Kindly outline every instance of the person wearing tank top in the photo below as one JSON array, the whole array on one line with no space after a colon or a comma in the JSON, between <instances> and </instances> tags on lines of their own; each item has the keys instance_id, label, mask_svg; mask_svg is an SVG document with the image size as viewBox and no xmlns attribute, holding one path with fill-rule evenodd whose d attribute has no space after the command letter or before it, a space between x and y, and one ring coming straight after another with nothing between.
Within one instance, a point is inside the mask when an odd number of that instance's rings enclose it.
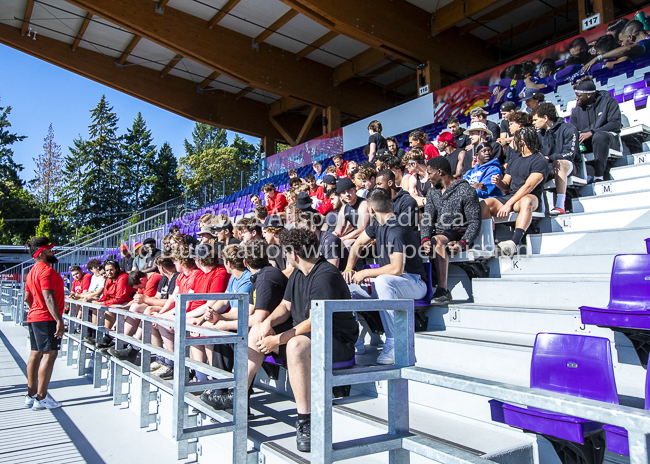
<instances>
[{"instance_id":1,"label":"person wearing tank top","mask_svg":"<svg viewBox=\"0 0 650 464\"><path fill-rule=\"evenodd\" d=\"M409 183L407 190L416 201L418 207L422 209L424 206L426 195L430 187L430 183L427 174L424 153L420 147L412 147L403 159L410 174L408 181Z\"/></svg>"},{"instance_id":2,"label":"person wearing tank top","mask_svg":"<svg viewBox=\"0 0 650 464\"><path fill-rule=\"evenodd\" d=\"M344 206L340 209L336 228L334 234L341 238L344 244L349 247L364 230L370 222L370 217L366 201L357 195L354 183L350 179L345 178L338 180L337 189Z\"/></svg>"}]
</instances>

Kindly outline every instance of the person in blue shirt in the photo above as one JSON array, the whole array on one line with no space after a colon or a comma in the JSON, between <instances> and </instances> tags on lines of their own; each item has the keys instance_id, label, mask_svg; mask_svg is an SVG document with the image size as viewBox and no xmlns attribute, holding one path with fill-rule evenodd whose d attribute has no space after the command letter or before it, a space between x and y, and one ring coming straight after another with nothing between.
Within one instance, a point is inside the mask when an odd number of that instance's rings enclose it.
<instances>
[{"instance_id":1,"label":"person in blue shirt","mask_svg":"<svg viewBox=\"0 0 650 464\"><path fill-rule=\"evenodd\" d=\"M476 148L478 161L477 165L463 176L477 192L479 199L501 196L502 192L496 185L492 183L492 176L501 175L501 166L497 158L493 159L493 153L491 144L484 142L478 144Z\"/></svg>"},{"instance_id":2,"label":"person in blue shirt","mask_svg":"<svg viewBox=\"0 0 650 464\"><path fill-rule=\"evenodd\" d=\"M326 174L322 169L322 165L320 161L315 161L311 164L314 170L314 176L316 180L316 185L321 185Z\"/></svg>"}]
</instances>

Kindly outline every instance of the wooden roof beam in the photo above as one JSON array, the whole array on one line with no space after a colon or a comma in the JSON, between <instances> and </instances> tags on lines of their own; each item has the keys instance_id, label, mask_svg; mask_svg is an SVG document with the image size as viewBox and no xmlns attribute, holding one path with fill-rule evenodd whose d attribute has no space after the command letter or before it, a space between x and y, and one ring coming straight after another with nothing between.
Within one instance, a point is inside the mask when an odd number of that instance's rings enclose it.
<instances>
[{"instance_id":1,"label":"wooden roof beam","mask_svg":"<svg viewBox=\"0 0 650 464\"><path fill-rule=\"evenodd\" d=\"M294 10L290 10L283 15L277 20L262 32L258 36L253 39L253 44L256 45L265 41L269 37L276 32L286 24L299 13Z\"/></svg>"},{"instance_id":2,"label":"wooden roof beam","mask_svg":"<svg viewBox=\"0 0 650 464\"><path fill-rule=\"evenodd\" d=\"M211 29L221 21L241 0L229 0L208 22L208 27Z\"/></svg>"},{"instance_id":3,"label":"wooden roof beam","mask_svg":"<svg viewBox=\"0 0 650 464\"><path fill-rule=\"evenodd\" d=\"M416 80L417 74L413 73L396 80L396 81L390 83L384 86L384 90L387 91L391 91L396 89L406 84Z\"/></svg>"},{"instance_id":4,"label":"wooden roof beam","mask_svg":"<svg viewBox=\"0 0 650 464\"><path fill-rule=\"evenodd\" d=\"M248 86L239 91L236 95L236 97L238 100L242 98L251 92L255 88Z\"/></svg>"},{"instance_id":5,"label":"wooden roof beam","mask_svg":"<svg viewBox=\"0 0 650 464\"><path fill-rule=\"evenodd\" d=\"M382 111L392 106L397 101L384 96L380 88L351 82L334 88L332 68L310 60L296 61L295 55L277 47L264 43L259 44L257 49L251 47L251 37L217 25L211 29L205 28L205 21L187 13L168 7L163 16L154 12L145 1L121 0L69 0L70 3L105 19L136 34L213 70L228 76L248 86L278 95L298 98L313 106L334 106L341 109L342 113L362 117Z\"/></svg>"},{"instance_id":6,"label":"wooden roof beam","mask_svg":"<svg viewBox=\"0 0 650 464\"><path fill-rule=\"evenodd\" d=\"M87 13L87 14L80 28L76 38L72 46L72 50L75 51L80 44L81 41L93 17L93 13Z\"/></svg>"},{"instance_id":7,"label":"wooden roof beam","mask_svg":"<svg viewBox=\"0 0 650 464\"><path fill-rule=\"evenodd\" d=\"M199 84L199 88L204 89L206 88L215 80L222 74L218 73L220 72L214 71Z\"/></svg>"},{"instance_id":8,"label":"wooden roof beam","mask_svg":"<svg viewBox=\"0 0 650 464\"><path fill-rule=\"evenodd\" d=\"M182 56L178 55L176 55L164 68L160 73L160 78L164 77L182 60Z\"/></svg>"},{"instance_id":9,"label":"wooden roof beam","mask_svg":"<svg viewBox=\"0 0 650 464\"><path fill-rule=\"evenodd\" d=\"M283 97L271 103L269 111L269 115L273 117L278 116L299 106L304 104L304 102L298 99L291 97Z\"/></svg>"},{"instance_id":10,"label":"wooden roof beam","mask_svg":"<svg viewBox=\"0 0 650 464\"><path fill-rule=\"evenodd\" d=\"M297 144L301 143L306 135L313 125L317 117L320 115L322 116L322 109L317 107L312 107L312 108L300 132L295 141Z\"/></svg>"},{"instance_id":11,"label":"wooden roof beam","mask_svg":"<svg viewBox=\"0 0 650 464\"><path fill-rule=\"evenodd\" d=\"M369 48L355 56L351 59L346 61L335 68L334 73L334 79L335 85L341 84L347 80L359 75L371 68L380 64L388 58L384 52L373 48Z\"/></svg>"},{"instance_id":12,"label":"wooden roof beam","mask_svg":"<svg viewBox=\"0 0 650 464\"><path fill-rule=\"evenodd\" d=\"M142 37L135 35L125 49L119 58L117 62L120 65L124 65L128 57L132 52L142 38Z\"/></svg>"},{"instance_id":13,"label":"wooden roof beam","mask_svg":"<svg viewBox=\"0 0 650 464\"><path fill-rule=\"evenodd\" d=\"M196 92L196 86L189 80L170 75L161 80L158 71L143 66L135 65L120 69L116 66L101 53L81 47L75 53L71 53L69 44L41 35L36 42L18 34L19 29L5 24L0 24L0 43L124 93L189 119L256 136L270 136L280 140L282 136L268 120L267 105L250 99L237 100L234 94L217 90L200 94ZM288 130L299 131L303 124L304 118L285 115L284 123Z\"/></svg>"},{"instance_id":14,"label":"wooden roof beam","mask_svg":"<svg viewBox=\"0 0 650 464\"><path fill-rule=\"evenodd\" d=\"M480 14L480 12L493 5L501 0L465 0L463 1L452 1L435 12L433 16L433 20L431 24L431 30L432 34L437 34L446 30L452 27L461 20Z\"/></svg>"},{"instance_id":15,"label":"wooden roof beam","mask_svg":"<svg viewBox=\"0 0 650 464\"><path fill-rule=\"evenodd\" d=\"M390 55L412 64L418 64L429 61L440 63L452 71L461 75L465 75L477 70L493 66L497 58L496 54L486 53L480 40L472 36L461 37L455 29L450 29L433 37L431 30L432 17L430 13L404 0L376 0L369 9L366 2L343 0L280 0L304 15L333 31L340 33Z\"/></svg>"},{"instance_id":16,"label":"wooden roof beam","mask_svg":"<svg viewBox=\"0 0 650 464\"><path fill-rule=\"evenodd\" d=\"M293 147L297 144L286 128L272 116L269 116L269 120L276 129L283 137L286 142Z\"/></svg>"},{"instance_id":17,"label":"wooden roof beam","mask_svg":"<svg viewBox=\"0 0 650 464\"><path fill-rule=\"evenodd\" d=\"M334 31L330 31L325 34L311 43L311 44L305 47L296 54L296 59L299 60L303 58L332 40L340 34Z\"/></svg>"},{"instance_id":18,"label":"wooden roof beam","mask_svg":"<svg viewBox=\"0 0 650 464\"><path fill-rule=\"evenodd\" d=\"M578 8L577 0L569 0L568 5L564 5L548 11L534 18L516 26L513 28L496 35L484 41L486 47L492 46L498 44L500 40L510 40L511 37L515 37L527 31L532 28L553 20L556 14L563 14L567 11L572 11Z\"/></svg>"},{"instance_id":19,"label":"wooden roof beam","mask_svg":"<svg viewBox=\"0 0 650 464\"><path fill-rule=\"evenodd\" d=\"M478 15L472 19L476 19L478 21L472 21L460 27L459 26L459 31L462 35L468 33L491 21L493 21L516 9L531 3L534 0L511 0L511 1L483 15Z\"/></svg>"},{"instance_id":20,"label":"wooden roof beam","mask_svg":"<svg viewBox=\"0 0 650 464\"><path fill-rule=\"evenodd\" d=\"M21 29L21 35L24 36L27 34L31 17L33 11L34 5L34 0L28 0L25 12Z\"/></svg>"}]
</instances>

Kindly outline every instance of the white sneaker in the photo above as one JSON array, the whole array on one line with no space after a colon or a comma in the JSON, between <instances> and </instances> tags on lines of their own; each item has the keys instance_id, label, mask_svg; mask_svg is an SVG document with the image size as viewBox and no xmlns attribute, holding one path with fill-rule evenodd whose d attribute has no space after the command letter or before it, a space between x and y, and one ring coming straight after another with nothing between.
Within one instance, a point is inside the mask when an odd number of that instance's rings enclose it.
<instances>
[{"instance_id":1,"label":"white sneaker","mask_svg":"<svg viewBox=\"0 0 650 464\"><path fill-rule=\"evenodd\" d=\"M357 355L361 355L365 354L365 346L363 340L360 338L359 337L357 341L355 344L355 354Z\"/></svg>"},{"instance_id":2,"label":"white sneaker","mask_svg":"<svg viewBox=\"0 0 650 464\"><path fill-rule=\"evenodd\" d=\"M25 407L28 408L32 408L33 404L34 404L35 398L28 395L25 395Z\"/></svg>"},{"instance_id":3,"label":"white sneaker","mask_svg":"<svg viewBox=\"0 0 650 464\"><path fill-rule=\"evenodd\" d=\"M62 407L62 403L54 400L48 395L44 399L40 400L34 398L34 402L32 408L34 410L54 409Z\"/></svg>"},{"instance_id":4,"label":"white sneaker","mask_svg":"<svg viewBox=\"0 0 650 464\"><path fill-rule=\"evenodd\" d=\"M156 370L161 368L163 365L163 364L157 361L155 361L150 364L150 372L152 373Z\"/></svg>"},{"instance_id":5,"label":"white sneaker","mask_svg":"<svg viewBox=\"0 0 650 464\"><path fill-rule=\"evenodd\" d=\"M376 363L382 365L391 365L395 363L394 349L394 345L384 345L382 352L378 357Z\"/></svg>"},{"instance_id":6,"label":"white sneaker","mask_svg":"<svg viewBox=\"0 0 650 464\"><path fill-rule=\"evenodd\" d=\"M501 242L497 245L502 255L512 257L510 256L514 256L518 252L518 248L514 241L510 240L505 241Z\"/></svg>"}]
</instances>

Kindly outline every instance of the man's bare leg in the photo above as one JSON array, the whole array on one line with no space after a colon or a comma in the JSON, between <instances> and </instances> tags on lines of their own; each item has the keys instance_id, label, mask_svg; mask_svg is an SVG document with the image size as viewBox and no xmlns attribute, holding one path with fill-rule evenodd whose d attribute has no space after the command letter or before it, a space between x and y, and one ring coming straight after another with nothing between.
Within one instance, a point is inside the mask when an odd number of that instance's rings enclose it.
<instances>
[{"instance_id":1,"label":"man's bare leg","mask_svg":"<svg viewBox=\"0 0 650 464\"><path fill-rule=\"evenodd\" d=\"M298 335L289 340L286 347L287 355L287 365L289 378L296 403L298 414L309 414L311 410L311 338L302 335Z\"/></svg>"},{"instance_id":2,"label":"man's bare leg","mask_svg":"<svg viewBox=\"0 0 650 464\"><path fill-rule=\"evenodd\" d=\"M42 352L42 357L38 371L38 380L37 399L41 400L47 396L48 389L55 361L57 357L58 351L54 350L49 351Z\"/></svg>"},{"instance_id":3,"label":"man's bare leg","mask_svg":"<svg viewBox=\"0 0 650 464\"><path fill-rule=\"evenodd\" d=\"M521 199L514 205L513 210L519 213L516 222L516 228L523 229L525 232L532 223L532 213L537 209L538 205L538 200L536 196L531 194L528 194Z\"/></svg>"},{"instance_id":4,"label":"man's bare leg","mask_svg":"<svg viewBox=\"0 0 650 464\"><path fill-rule=\"evenodd\" d=\"M565 205L568 174L573 167L572 163L566 160L555 160L552 165L554 173L554 177L556 186L556 200L555 209L560 209L565 210Z\"/></svg>"},{"instance_id":5,"label":"man's bare leg","mask_svg":"<svg viewBox=\"0 0 650 464\"><path fill-rule=\"evenodd\" d=\"M38 378L39 368L42 358L43 353L36 351L31 351L29 359L27 365L27 376L28 394L31 398L36 395L38 391Z\"/></svg>"}]
</instances>

